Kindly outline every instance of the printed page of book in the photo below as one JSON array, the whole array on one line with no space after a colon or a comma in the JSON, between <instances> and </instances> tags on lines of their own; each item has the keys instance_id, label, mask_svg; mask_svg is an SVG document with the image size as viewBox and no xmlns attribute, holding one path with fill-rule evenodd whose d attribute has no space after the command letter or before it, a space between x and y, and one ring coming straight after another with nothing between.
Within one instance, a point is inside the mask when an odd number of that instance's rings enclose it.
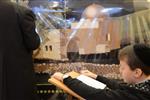
<instances>
[{"instance_id":1,"label":"printed page of book","mask_svg":"<svg viewBox=\"0 0 150 100\"><path fill-rule=\"evenodd\" d=\"M77 77L77 79L90 86L97 89L104 89L106 86L107 85L94 79L84 75L81 75Z\"/></svg>"},{"instance_id":2,"label":"printed page of book","mask_svg":"<svg viewBox=\"0 0 150 100\"><path fill-rule=\"evenodd\" d=\"M90 77L83 75L80 74L74 71L71 72L69 72L68 75L69 75L73 78L75 78L90 86L97 89L104 89L106 86L107 85L94 79Z\"/></svg>"}]
</instances>

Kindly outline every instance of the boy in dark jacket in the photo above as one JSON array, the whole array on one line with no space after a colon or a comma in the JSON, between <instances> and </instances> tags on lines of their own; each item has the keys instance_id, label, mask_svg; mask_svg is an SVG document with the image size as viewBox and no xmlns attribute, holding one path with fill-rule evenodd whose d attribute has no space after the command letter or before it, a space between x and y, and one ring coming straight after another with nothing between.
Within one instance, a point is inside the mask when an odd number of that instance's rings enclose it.
<instances>
[{"instance_id":1,"label":"boy in dark jacket","mask_svg":"<svg viewBox=\"0 0 150 100\"><path fill-rule=\"evenodd\" d=\"M89 86L76 79L73 79L69 76L64 79L63 78L64 74L58 72L53 75L52 77L53 77L64 82L68 87L84 98L88 100L150 100L150 62L148 57L150 57L150 46L143 44L137 44L133 45L127 46L126 47L120 50L118 57L120 61L120 73L125 83L124 84L120 84L113 80L108 79L104 77L97 75L87 70L81 71L81 73L85 75L93 78L107 85L108 88L102 89L96 89Z\"/></svg>"}]
</instances>

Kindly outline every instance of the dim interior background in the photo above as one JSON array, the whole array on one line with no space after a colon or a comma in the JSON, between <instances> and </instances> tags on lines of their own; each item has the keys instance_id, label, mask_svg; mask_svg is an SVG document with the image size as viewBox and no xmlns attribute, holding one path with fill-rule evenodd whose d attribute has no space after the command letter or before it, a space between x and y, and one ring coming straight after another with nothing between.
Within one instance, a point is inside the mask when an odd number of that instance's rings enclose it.
<instances>
[{"instance_id":1,"label":"dim interior background","mask_svg":"<svg viewBox=\"0 0 150 100\"><path fill-rule=\"evenodd\" d=\"M112 79L121 80L119 72L119 62L117 56L119 49L125 46L130 44L141 43L150 44L150 0L11 0L11 1L23 6L27 7L32 10L35 14L37 19L36 24L36 31L39 35L41 39L41 44L39 48L35 50L33 55L34 61L34 66L37 79L37 84L38 90L37 92L42 100L52 100L52 98L58 99L64 97L65 100L65 94L54 86L47 82L48 78L55 72L59 71L65 73L73 70L78 72L83 69L87 69L95 73Z\"/></svg>"}]
</instances>

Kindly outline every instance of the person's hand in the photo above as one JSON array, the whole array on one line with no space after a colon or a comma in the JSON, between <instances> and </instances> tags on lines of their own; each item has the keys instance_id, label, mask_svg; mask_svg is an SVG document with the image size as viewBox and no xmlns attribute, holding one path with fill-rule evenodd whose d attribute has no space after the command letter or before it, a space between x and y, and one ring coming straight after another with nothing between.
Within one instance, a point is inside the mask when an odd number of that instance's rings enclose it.
<instances>
[{"instance_id":1,"label":"person's hand","mask_svg":"<svg viewBox=\"0 0 150 100\"><path fill-rule=\"evenodd\" d=\"M80 73L86 76L96 79L97 77L97 75L87 70L81 70Z\"/></svg>"},{"instance_id":2,"label":"person's hand","mask_svg":"<svg viewBox=\"0 0 150 100\"><path fill-rule=\"evenodd\" d=\"M63 81L63 75L65 75L60 72L55 72L57 73L54 73L51 77L56 79L60 81Z\"/></svg>"}]
</instances>

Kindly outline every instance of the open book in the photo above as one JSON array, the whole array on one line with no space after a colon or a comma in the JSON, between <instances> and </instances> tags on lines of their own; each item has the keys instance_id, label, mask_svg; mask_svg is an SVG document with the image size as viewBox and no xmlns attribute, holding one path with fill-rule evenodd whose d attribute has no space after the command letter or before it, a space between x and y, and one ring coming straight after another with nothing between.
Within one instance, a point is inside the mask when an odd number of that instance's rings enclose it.
<instances>
[{"instance_id":1,"label":"open book","mask_svg":"<svg viewBox=\"0 0 150 100\"><path fill-rule=\"evenodd\" d=\"M107 86L106 85L94 79L84 75L79 75L77 78L77 79L90 86L97 89L103 89Z\"/></svg>"},{"instance_id":2,"label":"open book","mask_svg":"<svg viewBox=\"0 0 150 100\"><path fill-rule=\"evenodd\" d=\"M107 86L106 85L98 81L84 75L80 75L79 73L73 71L68 74L73 78L75 78L92 87L98 89L103 89ZM54 78L51 78L47 81L50 82L52 84L53 84L59 88L63 90L67 93L81 100L84 100L84 98L83 98L77 94L65 85L65 84L58 80Z\"/></svg>"}]
</instances>

